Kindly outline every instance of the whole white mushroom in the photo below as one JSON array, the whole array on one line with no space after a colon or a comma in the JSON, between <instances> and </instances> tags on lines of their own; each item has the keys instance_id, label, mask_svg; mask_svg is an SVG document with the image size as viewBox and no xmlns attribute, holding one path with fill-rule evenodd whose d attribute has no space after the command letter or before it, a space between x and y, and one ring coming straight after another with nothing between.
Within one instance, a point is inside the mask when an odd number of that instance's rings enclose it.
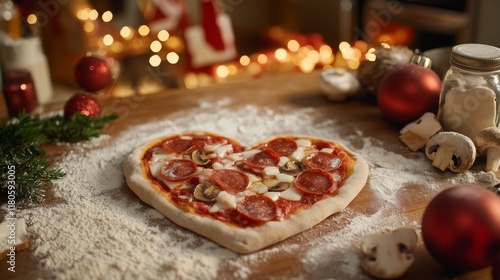
<instances>
[{"instance_id":1,"label":"whole white mushroom","mask_svg":"<svg viewBox=\"0 0 500 280\"><path fill-rule=\"evenodd\" d=\"M322 91L327 97L329 99L333 101L344 101L349 97L354 95L358 92L360 88L360 84L356 76L344 68L330 68L332 69L323 70L321 74L320 81L320 87Z\"/></svg>"},{"instance_id":2,"label":"whole white mushroom","mask_svg":"<svg viewBox=\"0 0 500 280\"><path fill-rule=\"evenodd\" d=\"M476 148L472 140L468 137L462 134L455 132L447 131L445 132L440 132L431 137L430 140L426 143L425 152L427 157L432 160L432 165L438 168L442 171L448 169L456 173L464 172L472 166L476 158Z\"/></svg>"},{"instance_id":3,"label":"whole white mushroom","mask_svg":"<svg viewBox=\"0 0 500 280\"><path fill-rule=\"evenodd\" d=\"M476 144L478 151L479 155L486 155L486 161L485 171L490 171L497 172L499 168L500 164L500 129L496 127L492 127L481 130L476 136Z\"/></svg>"},{"instance_id":4,"label":"whole white mushroom","mask_svg":"<svg viewBox=\"0 0 500 280\"><path fill-rule=\"evenodd\" d=\"M412 151L416 151L424 147L429 139L435 134L442 130L442 126L440 124L437 120L435 114L431 112L426 112L418 119L408 124L400 130L400 135L399 139Z\"/></svg>"},{"instance_id":5,"label":"whole white mushroom","mask_svg":"<svg viewBox=\"0 0 500 280\"><path fill-rule=\"evenodd\" d=\"M363 257L361 264L363 270L374 277L382 279L393 279L398 278L405 274L414 261L414 257L413 252L415 248L418 238L415 230L408 228L401 228L391 231L373 233L368 235L363 238L361 246Z\"/></svg>"}]
</instances>

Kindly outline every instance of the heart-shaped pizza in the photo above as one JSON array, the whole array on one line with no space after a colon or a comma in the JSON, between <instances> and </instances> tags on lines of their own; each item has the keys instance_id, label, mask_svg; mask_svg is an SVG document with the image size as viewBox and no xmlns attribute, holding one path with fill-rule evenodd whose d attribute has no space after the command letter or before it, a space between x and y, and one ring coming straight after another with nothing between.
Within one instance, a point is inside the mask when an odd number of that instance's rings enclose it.
<instances>
[{"instance_id":1,"label":"heart-shaped pizza","mask_svg":"<svg viewBox=\"0 0 500 280\"><path fill-rule=\"evenodd\" d=\"M355 198L365 185L368 175L368 164L361 156L351 151L337 141L308 136L281 135L267 139L247 148L235 139L212 133L204 132L175 134L154 140L133 150L124 162L123 169L128 186L143 201L156 209L176 224L189 229L239 253L249 253L276 243L310 228L343 209Z\"/></svg>"}]
</instances>

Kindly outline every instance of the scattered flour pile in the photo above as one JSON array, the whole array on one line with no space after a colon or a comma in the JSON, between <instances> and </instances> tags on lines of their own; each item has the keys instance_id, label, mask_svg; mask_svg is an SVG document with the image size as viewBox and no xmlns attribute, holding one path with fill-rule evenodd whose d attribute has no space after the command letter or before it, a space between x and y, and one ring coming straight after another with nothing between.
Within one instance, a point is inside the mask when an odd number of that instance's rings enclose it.
<instances>
[{"instance_id":1,"label":"scattered flour pile","mask_svg":"<svg viewBox=\"0 0 500 280\"><path fill-rule=\"evenodd\" d=\"M210 131L236 138L247 145L277 134L300 134L342 140L348 146L357 142L355 150L366 158L370 164L369 188L380 200L390 205L399 203L394 198L406 183L416 183L428 188L437 188L428 182L433 178L427 178L433 169L423 155L412 159L386 151L379 140L363 137L362 133L354 127L355 134L339 135L335 119L318 121L313 109L294 109L293 113L286 107L273 109L257 107L252 105L231 109L224 107L232 101L228 99L215 104L201 103L199 109L169 116L158 121L132 127L112 139L105 135L95 140L71 145L70 152L58 161L58 166L68 174L65 178L55 183L53 192L57 202L49 206L37 206L19 210L18 216L26 219L32 247L41 269L56 279L101 279L216 279L221 265L233 271L232 276L241 280L250 276L252 265L275 254L288 254L297 248L283 244L252 254L240 256L188 231L178 228L152 208L139 201L126 186L121 168L123 159L135 147L157 137L184 131ZM416 221L405 220L387 206L368 216L347 209L339 214L349 220L343 229L305 242L312 249L300 256L306 272L313 276L315 270L322 271L329 265L327 255L334 250L342 252L351 242L368 232L383 228L388 225L416 227ZM337 268L353 275L359 274L359 260L354 252L345 251L344 258L336 261ZM454 183L479 180L471 174L452 177ZM480 180L493 181L493 177L482 174Z\"/></svg>"}]
</instances>

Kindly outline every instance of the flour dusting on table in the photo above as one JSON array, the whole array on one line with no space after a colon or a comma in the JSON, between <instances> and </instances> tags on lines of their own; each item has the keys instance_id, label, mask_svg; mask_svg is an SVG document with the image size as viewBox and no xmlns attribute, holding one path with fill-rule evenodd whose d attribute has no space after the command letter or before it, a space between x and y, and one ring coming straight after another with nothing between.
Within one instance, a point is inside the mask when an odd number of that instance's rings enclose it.
<instances>
[{"instance_id":1,"label":"flour dusting on table","mask_svg":"<svg viewBox=\"0 0 500 280\"><path fill-rule=\"evenodd\" d=\"M318 119L314 109L282 107L278 108L263 108L251 105L231 109L224 107L232 102L228 98L212 104L208 102L201 103L198 109L170 115L157 121L132 127L113 138L104 136L92 141L70 145L71 151L58 161L58 166L68 174L65 178L56 182L53 191L58 202L49 206L39 206L20 210L17 215L26 219L35 256L41 269L56 279L114 279L217 279L223 267L230 278L244 279L252 276L255 269L267 260L289 257L299 257L302 269L309 277L294 276L299 279L307 279L313 276L335 278L336 273L328 269L333 265L345 275L361 275L357 252L348 249L367 233L389 227L395 228L402 226L417 228L419 221L404 219L398 210L400 206L397 197L406 184L416 184L431 191L437 192L439 187L430 183L437 174L423 154L410 158L384 150L381 140L364 137L358 128L329 119ZM132 149L155 138L185 131L211 131L237 139L247 145L277 134L300 134L339 140L366 158L370 165L369 183L364 191L371 191L384 206L369 214L362 214L349 208L338 214L338 220L343 224L341 230L329 231L317 237L302 241L306 250L302 251L296 244L287 245L287 241L252 254L239 255L189 231L178 227L150 207L141 202L126 186L121 168L123 160ZM477 181L493 182L495 178L483 172L469 173L448 178L450 183ZM331 252L338 252L342 258L330 259ZM314 227L306 236L315 236ZM301 239L302 234L291 238ZM318 228L325 227L323 222Z\"/></svg>"}]
</instances>

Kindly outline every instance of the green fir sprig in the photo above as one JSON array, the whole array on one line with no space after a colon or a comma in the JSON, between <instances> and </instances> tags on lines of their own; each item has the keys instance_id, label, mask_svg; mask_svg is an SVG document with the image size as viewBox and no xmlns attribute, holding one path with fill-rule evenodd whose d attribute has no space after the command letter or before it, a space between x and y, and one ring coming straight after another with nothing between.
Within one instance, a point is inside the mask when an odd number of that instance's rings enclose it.
<instances>
[{"instance_id":1,"label":"green fir sprig","mask_svg":"<svg viewBox=\"0 0 500 280\"><path fill-rule=\"evenodd\" d=\"M46 185L52 181L63 178L66 174L60 169L52 169L51 164L42 146L54 142L76 142L98 137L106 124L116 119L118 115L114 114L96 118L90 118L79 114L75 114L69 118L59 115L43 118L37 115L33 116L23 113L12 119L7 123L0 126L0 183L0 195L5 198L14 188L16 201L37 202L44 197ZM11 187L14 183L15 188Z\"/></svg>"}]
</instances>

